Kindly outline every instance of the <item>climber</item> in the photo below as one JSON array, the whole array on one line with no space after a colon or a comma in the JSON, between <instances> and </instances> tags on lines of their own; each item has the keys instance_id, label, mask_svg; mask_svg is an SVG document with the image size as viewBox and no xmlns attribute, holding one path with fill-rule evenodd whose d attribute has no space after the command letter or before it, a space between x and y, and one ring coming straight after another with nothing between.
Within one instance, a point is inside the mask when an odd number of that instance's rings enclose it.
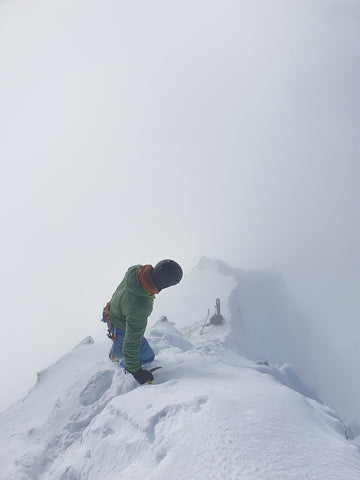
<instances>
[{"instance_id":1,"label":"climber","mask_svg":"<svg viewBox=\"0 0 360 480\"><path fill-rule=\"evenodd\" d=\"M102 321L108 324L108 337L112 339L113 343L109 356L112 361L121 363L127 371L131 373L141 385L153 380L152 372L142 368L140 365L153 361L155 354L143 335L147 325L147 320L152 311L155 295L165 288L178 284L182 277L183 273L179 264L172 260L167 259L160 261L154 268L150 265L136 265L129 268L122 281L103 311Z\"/></svg>"}]
</instances>

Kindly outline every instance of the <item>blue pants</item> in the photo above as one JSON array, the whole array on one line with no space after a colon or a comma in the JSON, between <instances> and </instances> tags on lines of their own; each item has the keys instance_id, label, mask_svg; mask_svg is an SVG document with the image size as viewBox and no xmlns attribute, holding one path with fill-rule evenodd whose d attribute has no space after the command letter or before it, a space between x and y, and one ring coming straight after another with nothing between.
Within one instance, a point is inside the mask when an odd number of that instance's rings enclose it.
<instances>
[{"instance_id":1,"label":"blue pants","mask_svg":"<svg viewBox=\"0 0 360 480\"><path fill-rule=\"evenodd\" d=\"M113 344L109 354L109 358L113 361L119 361L122 366L125 367L125 362L123 358L122 348L125 334L125 330L119 329L115 327L115 332L114 332L117 337L116 341L113 341ZM154 361L155 355L147 340L143 337L141 341L140 349L139 353L140 365Z\"/></svg>"}]
</instances>

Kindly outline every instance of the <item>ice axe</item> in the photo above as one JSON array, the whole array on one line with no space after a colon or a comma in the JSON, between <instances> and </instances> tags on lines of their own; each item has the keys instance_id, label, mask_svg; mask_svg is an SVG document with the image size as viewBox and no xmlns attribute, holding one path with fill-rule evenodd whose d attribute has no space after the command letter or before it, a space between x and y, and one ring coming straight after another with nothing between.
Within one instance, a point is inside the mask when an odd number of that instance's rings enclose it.
<instances>
[{"instance_id":1,"label":"ice axe","mask_svg":"<svg viewBox=\"0 0 360 480\"><path fill-rule=\"evenodd\" d=\"M163 367L159 366L158 367L154 367L150 369L149 368L149 372L153 373L155 371ZM150 380L148 380L148 384L151 385L152 383L152 381Z\"/></svg>"}]
</instances>

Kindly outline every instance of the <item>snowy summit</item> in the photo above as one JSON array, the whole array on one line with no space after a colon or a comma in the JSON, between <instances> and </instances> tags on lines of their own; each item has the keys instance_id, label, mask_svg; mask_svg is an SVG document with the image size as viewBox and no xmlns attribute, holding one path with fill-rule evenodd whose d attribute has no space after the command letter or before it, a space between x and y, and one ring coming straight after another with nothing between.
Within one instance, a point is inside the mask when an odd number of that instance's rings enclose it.
<instances>
[{"instance_id":1,"label":"snowy summit","mask_svg":"<svg viewBox=\"0 0 360 480\"><path fill-rule=\"evenodd\" d=\"M0 415L0 480L186 480L355 480L360 478L360 452L349 431L334 411L321 403L302 379L306 370L306 329L280 278L267 272L250 272L234 269L221 262L203 258L179 286L158 297L145 334L156 354L155 361L147 368L161 366L154 374L154 384L141 386L117 364L108 359L109 341L95 343L90 336L51 366L39 372L37 383L23 400L17 402ZM216 298L221 310L221 321L217 317Z\"/></svg>"}]
</instances>

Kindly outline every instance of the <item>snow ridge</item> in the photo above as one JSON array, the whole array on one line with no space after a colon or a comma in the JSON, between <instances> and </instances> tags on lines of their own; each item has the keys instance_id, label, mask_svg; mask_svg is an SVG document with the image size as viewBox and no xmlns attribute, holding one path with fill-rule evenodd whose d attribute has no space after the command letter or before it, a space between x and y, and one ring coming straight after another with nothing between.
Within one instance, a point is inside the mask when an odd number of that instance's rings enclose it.
<instances>
[{"instance_id":1,"label":"snow ridge","mask_svg":"<svg viewBox=\"0 0 360 480\"><path fill-rule=\"evenodd\" d=\"M150 480L183 479L309 480L352 480L360 477L360 461L359 448L348 440L349 434L335 412L320 403L300 377L287 355L288 347L284 348L279 337L256 339L254 333L260 330L261 319L269 324L276 317L274 328L280 328L285 319L279 314L290 315L290 301L281 299L281 281L271 275L253 274L232 269L221 262L202 259L199 265L185 278L180 287L159 298L148 328L147 337L157 356L152 366L163 366L154 373L154 384L139 387L131 375L124 375L122 368L108 360L109 342L94 343L89 336L50 367L40 372L36 384L26 397L0 415L0 480L94 480L106 478L133 480L146 477ZM203 327L208 306L212 307L217 296L221 298L225 323L217 327ZM281 332L283 344L293 342L288 329ZM257 301L264 302L259 311L252 301L260 291L264 294ZM264 306L274 304L271 314ZM263 358L256 358L260 346Z\"/></svg>"}]
</instances>

